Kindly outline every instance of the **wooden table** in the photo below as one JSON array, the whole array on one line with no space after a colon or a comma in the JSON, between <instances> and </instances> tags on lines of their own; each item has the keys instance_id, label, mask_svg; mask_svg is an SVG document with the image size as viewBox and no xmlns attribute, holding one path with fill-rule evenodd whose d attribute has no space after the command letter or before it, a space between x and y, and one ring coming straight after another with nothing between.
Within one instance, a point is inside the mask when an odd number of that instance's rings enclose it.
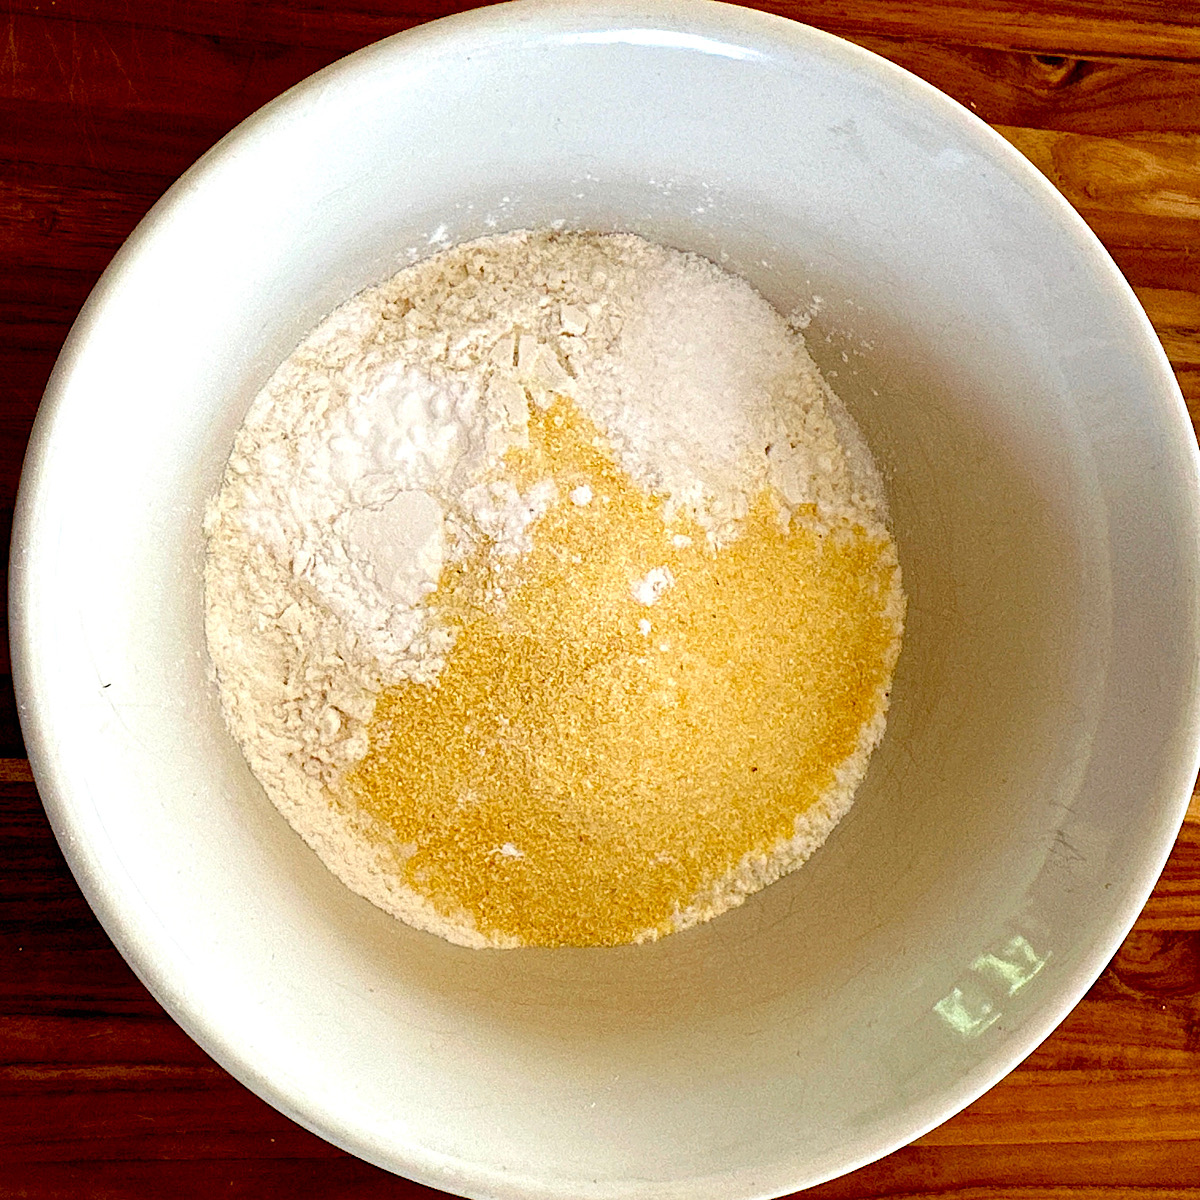
<instances>
[{"instance_id":1,"label":"wooden table","mask_svg":"<svg viewBox=\"0 0 1200 1200\"><path fill-rule=\"evenodd\" d=\"M239 120L300 78L363 44L462 6L438 0L242 0L10 0L0 24L0 511L9 523L26 438L47 376L77 310L121 241L176 175ZM82 899L48 828L23 754L5 648L0 707L0 1198L388 1197L436 1194L359 1162L303 1131L250 1094L204 1055L157 1006L112 947ZM965 103L1026 153L1078 207L1136 288L1168 350L1193 413L1200 409L1200 10L1164 0L817 0L784 2L765 6L859 42L921 75ZM1093 989L1053 1036L1009 1077L959 1116L891 1157L808 1193L812 1196L1200 1197L1200 806L1195 801L1168 866L1133 932Z\"/></svg>"}]
</instances>

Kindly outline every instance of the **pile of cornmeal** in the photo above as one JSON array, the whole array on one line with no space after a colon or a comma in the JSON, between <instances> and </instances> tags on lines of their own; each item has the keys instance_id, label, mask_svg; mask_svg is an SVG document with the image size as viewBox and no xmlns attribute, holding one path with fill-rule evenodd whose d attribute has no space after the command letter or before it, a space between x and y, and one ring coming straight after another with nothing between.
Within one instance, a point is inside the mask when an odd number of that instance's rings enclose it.
<instances>
[{"instance_id":1,"label":"pile of cornmeal","mask_svg":"<svg viewBox=\"0 0 1200 1200\"><path fill-rule=\"evenodd\" d=\"M596 946L650 940L714 917L806 860L846 811L881 735L903 627L904 597L880 479L856 428L811 362L799 333L746 283L706 261L629 236L542 232L479 239L417 263L341 306L284 362L252 406L207 519L207 634L226 720L267 794L333 872L359 893L405 921L467 946Z\"/></svg>"}]
</instances>

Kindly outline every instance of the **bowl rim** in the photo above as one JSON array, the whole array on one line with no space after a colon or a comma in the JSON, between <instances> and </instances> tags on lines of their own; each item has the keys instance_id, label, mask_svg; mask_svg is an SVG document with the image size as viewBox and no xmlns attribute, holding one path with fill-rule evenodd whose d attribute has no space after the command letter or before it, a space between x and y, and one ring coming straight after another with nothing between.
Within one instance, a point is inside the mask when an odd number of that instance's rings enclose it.
<instances>
[{"instance_id":1,"label":"bowl rim","mask_svg":"<svg viewBox=\"0 0 1200 1200\"><path fill-rule=\"evenodd\" d=\"M10 646L20 722L39 795L66 861L96 917L140 981L195 1042L250 1090L303 1127L355 1156L428 1185L484 1197L566 1196L546 1183L481 1171L476 1163L450 1162L435 1154L397 1156L396 1149L368 1144L358 1132L300 1090L262 1074L252 1059L226 1043L221 1026L191 1004L179 981L152 956L145 930L123 906L77 834L73 799L53 755L54 715L41 704L32 638L39 581L26 565L37 522L36 513L60 408L71 386L73 370L108 301L179 208L211 172L253 138L266 137L311 96L335 82L352 84L356 72L380 60L451 54L466 40L494 46L533 35L545 42L589 32L619 43L658 32L675 38L683 49L689 37L767 42L780 55L824 55L936 109L1023 186L1125 303L1140 335L1139 352L1175 404L1170 418L1190 464L1193 523L1200 527L1200 451L1181 391L1152 324L1107 250L1068 201L1020 152L968 108L902 67L852 42L785 17L714 0L510 0L416 25L351 53L289 88L236 126L195 162L157 201L117 252L74 321L45 389L28 444L15 507L10 550ZM1200 762L1200 688L1180 720L1181 740L1191 751L1169 766L1175 802L1164 807L1161 844L1133 876L1121 914L1083 956L1055 1002L1044 1002L1031 1021L938 1098L915 1111L902 1131L878 1139L838 1167L793 1182L786 1190L811 1186L847 1174L896 1151L961 1111L1003 1078L1049 1036L1098 978L1133 926L1164 866L1186 814ZM784 1195L770 1185L735 1193L746 1200ZM1187 630L1193 663L1200 659L1200 621ZM731 1182L729 1174L692 1179L695 1188ZM1190 565L1200 575L1199 544Z\"/></svg>"}]
</instances>

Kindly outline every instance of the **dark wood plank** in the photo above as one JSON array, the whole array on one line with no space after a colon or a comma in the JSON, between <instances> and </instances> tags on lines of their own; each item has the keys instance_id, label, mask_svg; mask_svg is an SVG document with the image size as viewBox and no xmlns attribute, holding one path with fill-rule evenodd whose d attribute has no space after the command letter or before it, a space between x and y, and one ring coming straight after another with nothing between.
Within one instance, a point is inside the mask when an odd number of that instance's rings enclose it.
<instances>
[{"instance_id":1,"label":"dark wood plank","mask_svg":"<svg viewBox=\"0 0 1200 1200\"><path fill-rule=\"evenodd\" d=\"M307 22L300 8L281 24L274 24L268 6L215 4L153 5L72 4L63 0L55 4L10 4L6 39L0 42L0 78L5 79L4 94L12 99L66 105L79 111L95 103L133 113L200 114L229 126L295 83L348 52L413 23L407 19L380 17L368 22L355 21L349 11L344 18ZM87 134L89 116L77 113L78 127L67 135ZM306 26L311 32L305 40L287 36L289 31ZM233 16L237 7L249 18L241 24Z\"/></svg>"},{"instance_id":2,"label":"dark wood plank","mask_svg":"<svg viewBox=\"0 0 1200 1200\"><path fill-rule=\"evenodd\" d=\"M1200 221L1148 217L1127 213L1112 213L1093 210L1084 215L1087 222L1106 247L1126 276L1135 286L1167 288L1200 293Z\"/></svg>"},{"instance_id":3,"label":"dark wood plank","mask_svg":"<svg viewBox=\"0 0 1200 1200\"><path fill-rule=\"evenodd\" d=\"M917 0L880 0L876 3L848 3L843 0L777 0L764 8L846 37L866 36L941 41L973 45L985 49L1026 50L1045 55L1079 56L1112 55L1136 57L1194 59L1200 57L1200 15L1189 5L1173 5L1162 0L1126 0L1118 5L1099 0L1041 0L1035 4L1007 0L947 0L942 4Z\"/></svg>"},{"instance_id":4,"label":"dark wood plank","mask_svg":"<svg viewBox=\"0 0 1200 1200\"><path fill-rule=\"evenodd\" d=\"M808 1200L1005 1200L1147 1200L1194 1200L1200 1180L1200 1140L1175 1144L1167 1154L1161 1147L1148 1145L1068 1143L1058 1146L1051 1157L1040 1144L992 1146L984 1153L971 1146L929 1146L920 1142L898 1151L878 1163L800 1194Z\"/></svg>"},{"instance_id":5,"label":"dark wood plank","mask_svg":"<svg viewBox=\"0 0 1200 1200\"><path fill-rule=\"evenodd\" d=\"M277 1197L316 1200L429 1200L445 1195L383 1172L348 1156L322 1157L281 1153L277 1159L240 1159L225 1161L198 1159L182 1164L177 1160L14 1164L0 1183L0 1200L127 1200L133 1197L178 1200L273 1200Z\"/></svg>"},{"instance_id":6,"label":"dark wood plank","mask_svg":"<svg viewBox=\"0 0 1200 1200\"><path fill-rule=\"evenodd\" d=\"M861 35L852 40L907 69L954 97L988 123L1113 137L1140 132L1200 132L1200 64L1189 61L1156 61L1127 56L1090 58L1024 51L989 49L973 45Z\"/></svg>"},{"instance_id":7,"label":"dark wood plank","mask_svg":"<svg viewBox=\"0 0 1200 1200\"><path fill-rule=\"evenodd\" d=\"M0 165L0 255L9 267L100 272L170 181L137 176L134 180L83 168L21 164Z\"/></svg>"},{"instance_id":8,"label":"dark wood plank","mask_svg":"<svg viewBox=\"0 0 1200 1200\"><path fill-rule=\"evenodd\" d=\"M0 162L73 166L127 177L145 175L153 182L135 184L138 191L161 191L232 127L244 115L240 105L227 115L214 115L203 109L170 111L136 110L107 102L101 89L91 90L84 100L22 98L0 94Z\"/></svg>"},{"instance_id":9,"label":"dark wood plank","mask_svg":"<svg viewBox=\"0 0 1200 1200\"><path fill-rule=\"evenodd\" d=\"M986 48L1025 49L1048 54L1101 54L1183 59L1200 57L1200 16L1193 7L1160 0L1126 0L1118 5L1099 0L1040 0L1024 3L1007 0L874 0L772 0L754 6L849 37L864 36L952 41ZM115 14L106 0L57 0L52 6L33 0L9 0L13 12L48 24L57 20L74 27L93 22L137 28L139 35L163 29L238 43L274 43L312 47L329 46L341 53L411 25L472 6L428 0L368 0L350 6L324 0L165 6L159 11L144 3ZM69 52L60 57L66 77L81 60ZM85 65L103 69L102 52Z\"/></svg>"}]
</instances>

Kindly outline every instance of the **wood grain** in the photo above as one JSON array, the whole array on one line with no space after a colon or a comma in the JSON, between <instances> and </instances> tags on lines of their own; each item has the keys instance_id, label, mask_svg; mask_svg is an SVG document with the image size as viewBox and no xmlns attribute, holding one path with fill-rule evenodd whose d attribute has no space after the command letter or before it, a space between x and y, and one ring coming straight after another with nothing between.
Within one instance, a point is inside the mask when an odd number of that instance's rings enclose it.
<instances>
[{"instance_id":1,"label":"wood grain","mask_svg":"<svg viewBox=\"0 0 1200 1200\"><path fill-rule=\"evenodd\" d=\"M10 0L0 19L0 536L10 521L20 462L42 389L71 323L113 252L169 184L233 125L287 87L348 51L457 7L437 1L315 0L172 2L145 0ZM24 758L5 648L0 653L0 1174L0 1200L202 1198L435 1196L344 1155L298 1127L235 1083L169 1020L118 956L81 897L51 834ZM1160 0L1035 0L789 0L764 7L845 36L917 73L996 126L1076 206L1130 281L1162 340L1193 413L1200 414L1200 8ZM821 1198L940 1197L1021 1200L1200 1200L1200 807L1193 805L1158 885L1127 941L1081 1004L1024 1064L964 1112L907 1148L807 1194Z\"/></svg>"},{"instance_id":2,"label":"wood grain","mask_svg":"<svg viewBox=\"0 0 1200 1200\"><path fill-rule=\"evenodd\" d=\"M965 43L991 49L1022 49L1049 54L1099 54L1127 57L1200 59L1200 15L1187 5L1160 0L1126 0L1118 5L1099 0L1041 0L1036 4L997 0L946 0L940 4L924 0L777 0L755 6L848 37L867 35ZM291 2L176 5L131 5L114 18L114 7L105 0L58 0L52 5L31 0L10 0L10 11L48 22L61 21L76 29L93 22L114 30L129 28L212 38L224 46L273 44L332 49L337 55L392 32L472 5L425 2L344 5L296 0ZM117 37L100 41L80 41L60 57L67 69L90 54L92 63L119 57L125 43Z\"/></svg>"},{"instance_id":3,"label":"wood grain","mask_svg":"<svg viewBox=\"0 0 1200 1200\"><path fill-rule=\"evenodd\" d=\"M1194 62L1092 57L985 48L976 45L859 35L852 40L922 77L959 101L989 123L1109 137L1148 132L1189 133L1200 132L1200 68Z\"/></svg>"}]
</instances>

